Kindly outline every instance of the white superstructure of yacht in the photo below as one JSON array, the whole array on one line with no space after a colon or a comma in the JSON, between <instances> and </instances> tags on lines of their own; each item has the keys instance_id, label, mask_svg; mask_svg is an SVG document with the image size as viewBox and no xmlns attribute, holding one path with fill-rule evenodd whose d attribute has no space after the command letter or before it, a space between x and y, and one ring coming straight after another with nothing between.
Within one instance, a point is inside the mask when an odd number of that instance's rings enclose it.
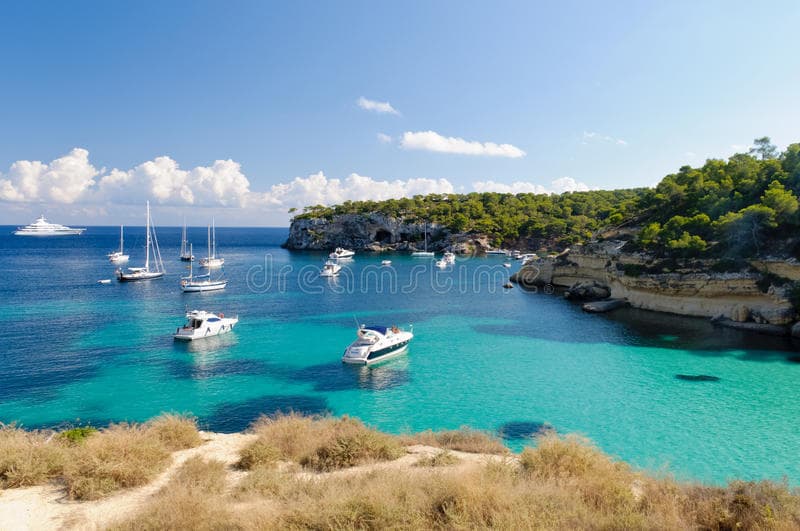
<instances>
[{"instance_id":1,"label":"white superstructure of yacht","mask_svg":"<svg viewBox=\"0 0 800 531\"><path fill-rule=\"evenodd\" d=\"M355 253L354 251L338 247L333 252L329 254L329 258L334 259L350 259L354 257Z\"/></svg>"},{"instance_id":2,"label":"white superstructure of yacht","mask_svg":"<svg viewBox=\"0 0 800 531\"><path fill-rule=\"evenodd\" d=\"M384 360L404 352L407 348L409 343L414 337L412 331L408 331L394 327L360 325L357 332L357 339L346 348L342 358L342 362L353 364L369 364Z\"/></svg>"},{"instance_id":3,"label":"white superstructure of yacht","mask_svg":"<svg viewBox=\"0 0 800 531\"><path fill-rule=\"evenodd\" d=\"M42 215L32 223L24 227L18 227L14 234L20 236L51 236L80 235L87 229L83 228L72 228L64 225L48 222L44 216Z\"/></svg>"},{"instance_id":4,"label":"white superstructure of yacht","mask_svg":"<svg viewBox=\"0 0 800 531\"><path fill-rule=\"evenodd\" d=\"M226 318L222 313L216 314L202 310L194 310L186 314L187 322L184 326L177 329L174 335L175 340L184 340L189 341L214 336L232 331L234 327L238 322L238 316L231 318Z\"/></svg>"},{"instance_id":5,"label":"white superstructure of yacht","mask_svg":"<svg viewBox=\"0 0 800 531\"><path fill-rule=\"evenodd\" d=\"M455 254L451 252L445 252L443 256L443 259L446 263L451 264L455 264L456 258Z\"/></svg>"},{"instance_id":6,"label":"white superstructure of yacht","mask_svg":"<svg viewBox=\"0 0 800 531\"><path fill-rule=\"evenodd\" d=\"M320 277L332 277L338 275L342 268L342 266L331 260L329 260L324 263L322 270L320 272Z\"/></svg>"}]
</instances>

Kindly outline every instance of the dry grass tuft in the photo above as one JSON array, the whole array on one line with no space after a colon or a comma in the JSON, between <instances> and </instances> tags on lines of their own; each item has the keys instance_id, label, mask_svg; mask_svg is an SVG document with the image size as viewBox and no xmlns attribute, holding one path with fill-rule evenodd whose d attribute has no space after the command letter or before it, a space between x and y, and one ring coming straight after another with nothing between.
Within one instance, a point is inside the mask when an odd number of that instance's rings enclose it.
<instances>
[{"instance_id":1,"label":"dry grass tuft","mask_svg":"<svg viewBox=\"0 0 800 531\"><path fill-rule=\"evenodd\" d=\"M509 451L498 437L488 432L463 427L458 430L449 430L436 432L429 430L413 434L405 435L399 438L405 446L418 444L471 453L479 453L501 455L509 454Z\"/></svg>"},{"instance_id":2,"label":"dry grass tuft","mask_svg":"<svg viewBox=\"0 0 800 531\"><path fill-rule=\"evenodd\" d=\"M166 529L181 530L237 529L233 522L233 515L221 496L225 490L226 472L224 463L217 461L204 461L199 457L188 459L165 487L155 495L144 511L132 519L112 526L111 529L122 530L161 530Z\"/></svg>"},{"instance_id":3,"label":"dry grass tuft","mask_svg":"<svg viewBox=\"0 0 800 531\"><path fill-rule=\"evenodd\" d=\"M263 417L254 423L252 430L260 437L252 444L243 450L240 464L244 469L273 462L277 459L293 461L312 469L322 471L344 468L372 461L395 459L403 455L404 450L396 438L369 428L360 421L346 416L341 418L305 416L294 414Z\"/></svg>"},{"instance_id":4,"label":"dry grass tuft","mask_svg":"<svg viewBox=\"0 0 800 531\"><path fill-rule=\"evenodd\" d=\"M28 431L12 426L0 425L0 488L11 488L36 485L47 482L60 474L66 461L67 449L60 441L54 439L53 434L39 431Z\"/></svg>"},{"instance_id":5,"label":"dry grass tuft","mask_svg":"<svg viewBox=\"0 0 800 531\"><path fill-rule=\"evenodd\" d=\"M445 450L432 455L427 455L420 458L415 464L415 466L424 467L436 467L449 466L460 463L461 459L454 455L449 451Z\"/></svg>"},{"instance_id":6,"label":"dry grass tuft","mask_svg":"<svg viewBox=\"0 0 800 531\"><path fill-rule=\"evenodd\" d=\"M158 438L168 451L177 451L198 446L203 443L197 428L196 419L193 417L168 413L155 418L146 424L148 430Z\"/></svg>"},{"instance_id":7,"label":"dry grass tuft","mask_svg":"<svg viewBox=\"0 0 800 531\"><path fill-rule=\"evenodd\" d=\"M154 437L149 428L138 425L116 424L89 438L73 452L64 467L63 476L70 497L83 500L96 499L118 489L142 485L150 481L165 468L171 455L159 437Z\"/></svg>"}]
</instances>

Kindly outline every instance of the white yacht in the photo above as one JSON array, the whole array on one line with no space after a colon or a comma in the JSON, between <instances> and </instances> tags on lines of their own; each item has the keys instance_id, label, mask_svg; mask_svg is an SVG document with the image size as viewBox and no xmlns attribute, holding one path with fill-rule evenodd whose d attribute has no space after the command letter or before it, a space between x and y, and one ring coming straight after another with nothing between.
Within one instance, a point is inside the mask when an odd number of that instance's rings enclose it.
<instances>
[{"instance_id":1,"label":"white yacht","mask_svg":"<svg viewBox=\"0 0 800 531\"><path fill-rule=\"evenodd\" d=\"M435 266L440 269L443 269L447 267L448 266L448 262L444 259L440 259L440 260L435 261Z\"/></svg>"},{"instance_id":2,"label":"white yacht","mask_svg":"<svg viewBox=\"0 0 800 531\"><path fill-rule=\"evenodd\" d=\"M505 262L504 264L503 262L503 267L507 268L511 268L511 263L509 262Z\"/></svg>"},{"instance_id":3,"label":"white yacht","mask_svg":"<svg viewBox=\"0 0 800 531\"><path fill-rule=\"evenodd\" d=\"M222 267L224 263L224 258L216 256L216 235L214 221L212 217L212 223L208 230L208 256L199 260L201 267L209 268L209 269Z\"/></svg>"},{"instance_id":4,"label":"white yacht","mask_svg":"<svg viewBox=\"0 0 800 531\"><path fill-rule=\"evenodd\" d=\"M455 254L451 252L445 252L443 256L443 259L446 263L451 264L455 264L456 258Z\"/></svg>"},{"instance_id":5,"label":"white yacht","mask_svg":"<svg viewBox=\"0 0 800 531\"><path fill-rule=\"evenodd\" d=\"M163 277L165 272L155 231L151 221L149 201L147 203L146 230L146 259L143 267L129 267L123 271L120 267L116 272L116 276L120 282L125 282L145 280L150 280ZM151 249L153 257L153 269L150 268L151 264L150 261Z\"/></svg>"},{"instance_id":6,"label":"white yacht","mask_svg":"<svg viewBox=\"0 0 800 531\"><path fill-rule=\"evenodd\" d=\"M189 261L189 276L181 279L180 287L183 292L197 292L218 291L226 288L228 280L221 277L212 280L210 272L202 275L193 275L193 266L191 261ZM189 248L189 255L192 256L192 246L190 243Z\"/></svg>"},{"instance_id":7,"label":"white yacht","mask_svg":"<svg viewBox=\"0 0 800 531\"><path fill-rule=\"evenodd\" d=\"M535 253L527 253L523 254L519 254L515 259L523 261L523 263L527 262L529 260L537 259L539 256Z\"/></svg>"},{"instance_id":8,"label":"white yacht","mask_svg":"<svg viewBox=\"0 0 800 531\"><path fill-rule=\"evenodd\" d=\"M353 364L371 364L402 353L406 350L409 343L413 338L413 327L408 331L400 329L395 326L390 327L380 326L369 326L361 325L357 332L357 339L347 347L342 358L342 362Z\"/></svg>"},{"instance_id":9,"label":"white yacht","mask_svg":"<svg viewBox=\"0 0 800 531\"><path fill-rule=\"evenodd\" d=\"M487 256L488 255L501 255L506 256L508 255L508 251L501 249L491 249L486 251Z\"/></svg>"},{"instance_id":10,"label":"white yacht","mask_svg":"<svg viewBox=\"0 0 800 531\"><path fill-rule=\"evenodd\" d=\"M234 327L238 322L238 316L231 318L226 318L222 313L216 314L202 310L194 310L186 314L187 322L184 326L177 329L174 335L175 340L185 340L189 341L214 336L232 331Z\"/></svg>"},{"instance_id":11,"label":"white yacht","mask_svg":"<svg viewBox=\"0 0 800 531\"><path fill-rule=\"evenodd\" d=\"M350 259L354 257L355 253L354 251L346 249L339 247L337 247L334 252L329 254L329 258L334 259Z\"/></svg>"},{"instance_id":12,"label":"white yacht","mask_svg":"<svg viewBox=\"0 0 800 531\"><path fill-rule=\"evenodd\" d=\"M14 234L20 236L51 236L80 235L87 229L83 228L71 228L64 225L48 222L44 216L42 215L32 223L24 227L18 227Z\"/></svg>"},{"instance_id":13,"label":"white yacht","mask_svg":"<svg viewBox=\"0 0 800 531\"><path fill-rule=\"evenodd\" d=\"M391 266L392 262L391 260L382 260L381 263L382 266Z\"/></svg>"},{"instance_id":14,"label":"white yacht","mask_svg":"<svg viewBox=\"0 0 800 531\"><path fill-rule=\"evenodd\" d=\"M182 231L181 249L179 257L181 261L194 261L194 256L190 249L191 244L188 243L187 236L187 229L186 220L184 216L184 221Z\"/></svg>"},{"instance_id":15,"label":"white yacht","mask_svg":"<svg viewBox=\"0 0 800 531\"><path fill-rule=\"evenodd\" d=\"M120 226L120 245L118 250L107 254L109 261L114 264L119 264L128 262L130 256L124 253L123 246L124 242L123 231L123 226Z\"/></svg>"},{"instance_id":16,"label":"white yacht","mask_svg":"<svg viewBox=\"0 0 800 531\"><path fill-rule=\"evenodd\" d=\"M342 268L342 266L331 260L325 261L325 263L320 273L320 277L333 277L339 274Z\"/></svg>"}]
</instances>

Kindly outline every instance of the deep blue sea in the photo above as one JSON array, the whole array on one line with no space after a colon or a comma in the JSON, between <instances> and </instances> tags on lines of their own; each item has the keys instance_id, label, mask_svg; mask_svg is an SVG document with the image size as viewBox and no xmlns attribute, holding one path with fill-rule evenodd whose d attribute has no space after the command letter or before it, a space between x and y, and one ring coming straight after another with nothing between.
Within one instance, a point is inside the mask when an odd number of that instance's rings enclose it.
<instances>
[{"instance_id":1,"label":"deep blue sea","mask_svg":"<svg viewBox=\"0 0 800 531\"><path fill-rule=\"evenodd\" d=\"M354 415L381 429L396 432L469 426L503 433L512 449L521 449L528 434L546 424L561 432L583 433L609 453L644 468L716 483L735 477L800 480L800 427L800 355L787 340L716 328L707 321L627 309L604 315L589 315L559 295L501 289L508 276L501 257L459 259L455 268L438 272L430 260L398 255L358 254L335 281L317 277L326 254L281 250L288 229L218 228L216 237L230 283L224 292L183 295L178 284L187 264L179 262L180 227L158 228L158 237L168 274L164 279L141 283L100 285L98 279L114 278L105 254L118 246L118 227L90 227L83 236L38 239L11 236L13 227L0 227L0 310L0 420L34 427L144 420L165 411L191 412L207 430L240 431L261 414L288 410ZM415 338L406 355L370 368L346 366L339 361L344 347L354 339L356 323L414 326ZM186 309L202 309L240 315L240 324L232 334L189 344L173 342L171 333L183 323ZM133 266L143 263L144 228L126 227L126 246ZM197 256L205 254L205 226L188 231ZM715 376L719 381L688 381L675 378L679 374ZM391 268L379 267L386 257L394 261Z\"/></svg>"}]
</instances>

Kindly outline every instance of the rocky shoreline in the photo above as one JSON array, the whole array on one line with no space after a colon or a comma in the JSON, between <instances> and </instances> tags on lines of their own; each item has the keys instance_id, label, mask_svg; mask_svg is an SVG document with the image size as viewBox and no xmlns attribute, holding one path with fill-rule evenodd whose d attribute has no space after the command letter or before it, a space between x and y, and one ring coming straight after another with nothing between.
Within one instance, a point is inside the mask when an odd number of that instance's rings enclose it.
<instances>
[{"instance_id":1,"label":"rocky shoreline","mask_svg":"<svg viewBox=\"0 0 800 531\"><path fill-rule=\"evenodd\" d=\"M626 304L636 308L682 315L711 318L718 325L776 335L790 335L800 337L797 311L791 301L786 287L773 284L769 275L778 270L785 281L800 281L800 264L790 260L762 260L750 262L749 267L736 271L717 271L720 262L711 260L699 261L670 269L666 267L658 268L654 258L645 254L623 252L624 241L613 240L578 246L556 257L551 257L528 263L510 279L527 288L549 285L566 288L565 297L580 301L609 301L608 304L585 304L584 310L598 312L609 311Z\"/></svg>"}]
</instances>

